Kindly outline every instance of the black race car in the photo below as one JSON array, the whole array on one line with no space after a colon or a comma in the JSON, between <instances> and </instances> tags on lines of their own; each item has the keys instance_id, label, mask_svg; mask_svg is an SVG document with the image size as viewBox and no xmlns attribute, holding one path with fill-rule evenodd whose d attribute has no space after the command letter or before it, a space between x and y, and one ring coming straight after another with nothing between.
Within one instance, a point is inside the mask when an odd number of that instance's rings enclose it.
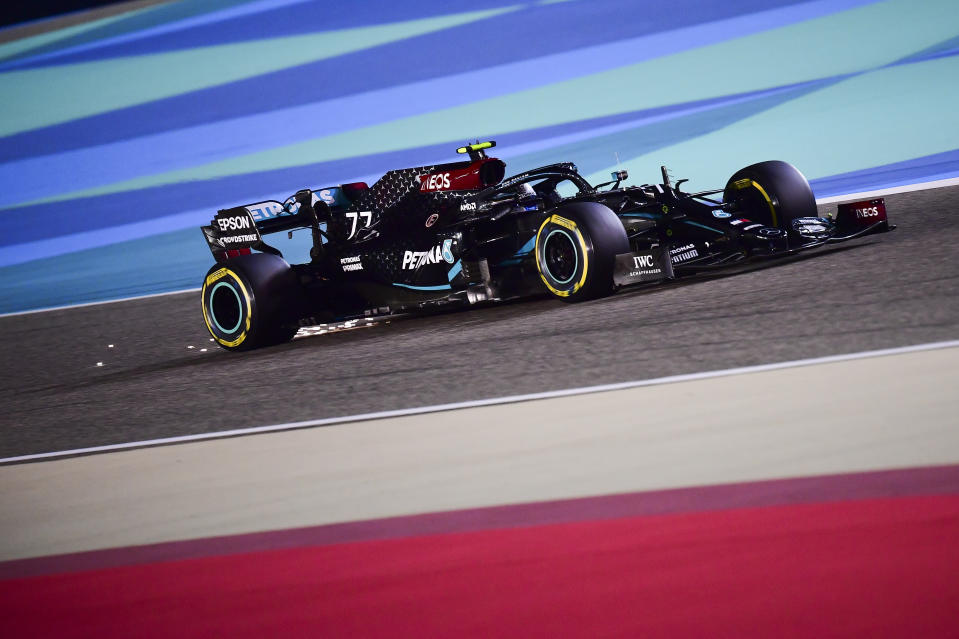
<instances>
[{"instance_id":1,"label":"black race car","mask_svg":"<svg viewBox=\"0 0 959 639\"><path fill-rule=\"evenodd\" d=\"M208 272L202 286L202 315L213 338L225 349L242 350L289 341L301 326L352 318L425 311L546 294L571 303L610 294L622 287L660 282L696 272L780 256L893 228L888 224L882 199L841 206L835 219L819 217L810 184L796 168L782 161L760 162L736 172L723 189L685 194L663 166L661 184L623 187L626 171L614 172L610 182L591 186L570 162L553 164L505 178L505 162L485 155L495 142L482 142L456 149L469 160L389 171L373 185L354 183L298 192L284 202L270 201L222 210L202 230L217 263ZM264 235L309 228L313 240L309 263L290 264L263 239Z\"/></svg>"}]
</instances>

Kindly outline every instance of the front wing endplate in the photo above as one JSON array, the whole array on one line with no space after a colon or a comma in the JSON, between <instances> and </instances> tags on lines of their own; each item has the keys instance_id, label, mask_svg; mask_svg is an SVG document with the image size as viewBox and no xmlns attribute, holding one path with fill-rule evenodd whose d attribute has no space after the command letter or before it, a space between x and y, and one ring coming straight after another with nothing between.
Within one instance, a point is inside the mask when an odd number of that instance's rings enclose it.
<instances>
[{"instance_id":1,"label":"front wing endplate","mask_svg":"<svg viewBox=\"0 0 959 639\"><path fill-rule=\"evenodd\" d=\"M617 255L615 259L614 274L614 283L618 286L626 286L634 284L656 282L674 278L672 263L667 252L660 247L654 247L647 251L634 252Z\"/></svg>"}]
</instances>

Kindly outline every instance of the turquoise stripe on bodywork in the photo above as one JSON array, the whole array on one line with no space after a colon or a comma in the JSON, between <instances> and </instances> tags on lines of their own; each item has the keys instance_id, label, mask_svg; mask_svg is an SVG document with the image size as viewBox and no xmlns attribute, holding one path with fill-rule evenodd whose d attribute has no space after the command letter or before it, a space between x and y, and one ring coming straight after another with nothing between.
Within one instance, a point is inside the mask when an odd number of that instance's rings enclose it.
<instances>
[{"instance_id":1,"label":"turquoise stripe on bodywork","mask_svg":"<svg viewBox=\"0 0 959 639\"><path fill-rule=\"evenodd\" d=\"M723 234L722 231L713 228L700 223L688 220L685 220L685 223L689 225L708 230L718 234Z\"/></svg>"},{"instance_id":2,"label":"turquoise stripe on bodywork","mask_svg":"<svg viewBox=\"0 0 959 639\"><path fill-rule=\"evenodd\" d=\"M535 234L515 253L514 257L519 257L524 256L533 251L535 247L536 236Z\"/></svg>"},{"instance_id":3,"label":"turquoise stripe on bodywork","mask_svg":"<svg viewBox=\"0 0 959 639\"><path fill-rule=\"evenodd\" d=\"M537 235L535 233L512 257L502 261L497 265L502 266L510 266L518 264L530 253L534 250Z\"/></svg>"},{"instance_id":4,"label":"turquoise stripe on bodywork","mask_svg":"<svg viewBox=\"0 0 959 639\"><path fill-rule=\"evenodd\" d=\"M457 274L458 275L462 270L462 264L459 259L454 265L448 272L448 278L451 282Z\"/></svg>"},{"instance_id":5,"label":"turquoise stripe on bodywork","mask_svg":"<svg viewBox=\"0 0 959 639\"><path fill-rule=\"evenodd\" d=\"M447 284L448 285L428 286L420 286L410 285L399 283L393 283L393 286L395 286L413 290L426 291L451 290L451 286Z\"/></svg>"}]
</instances>

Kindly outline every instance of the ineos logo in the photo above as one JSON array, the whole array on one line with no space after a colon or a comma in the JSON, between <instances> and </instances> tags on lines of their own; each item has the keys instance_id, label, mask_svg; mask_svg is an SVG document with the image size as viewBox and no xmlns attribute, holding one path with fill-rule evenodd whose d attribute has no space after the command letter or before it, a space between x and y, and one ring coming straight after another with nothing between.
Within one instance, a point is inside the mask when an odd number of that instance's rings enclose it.
<instances>
[{"instance_id":1,"label":"ineos logo","mask_svg":"<svg viewBox=\"0 0 959 639\"><path fill-rule=\"evenodd\" d=\"M856 216L860 218L865 218L870 217L879 216L878 207L867 207L865 208L855 209Z\"/></svg>"},{"instance_id":2,"label":"ineos logo","mask_svg":"<svg viewBox=\"0 0 959 639\"><path fill-rule=\"evenodd\" d=\"M234 230L247 229L251 226L249 217L244 216L235 216L233 217L216 219L222 233L223 232L229 230Z\"/></svg>"},{"instance_id":3,"label":"ineos logo","mask_svg":"<svg viewBox=\"0 0 959 639\"><path fill-rule=\"evenodd\" d=\"M450 186L450 173L435 174L428 176L423 176L422 179L421 191L432 191L444 189L448 189Z\"/></svg>"}]
</instances>

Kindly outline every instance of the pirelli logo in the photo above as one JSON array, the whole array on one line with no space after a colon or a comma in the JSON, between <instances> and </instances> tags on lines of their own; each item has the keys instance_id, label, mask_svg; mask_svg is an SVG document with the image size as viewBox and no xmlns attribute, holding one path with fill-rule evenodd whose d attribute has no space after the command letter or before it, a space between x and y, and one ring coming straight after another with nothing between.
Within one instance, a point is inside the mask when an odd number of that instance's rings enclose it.
<instances>
[{"instance_id":1,"label":"pirelli logo","mask_svg":"<svg viewBox=\"0 0 959 639\"><path fill-rule=\"evenodd\" d=\"M551 222L558 225L566 228L572 231L576 231L576 224L572 221L562 217L558 215L552 215Z\"/></svg>"},{"instance_id":2,"label":"pirelli logo","mask_svg":"<svg viewBox=\"0 0 959 639\"><path fill-rule=\"evenodd\" d=\"M208 275L205 282L208 287L225 276L228 272L228 269L224 267Z\"/></svg>"}]
</instances>

